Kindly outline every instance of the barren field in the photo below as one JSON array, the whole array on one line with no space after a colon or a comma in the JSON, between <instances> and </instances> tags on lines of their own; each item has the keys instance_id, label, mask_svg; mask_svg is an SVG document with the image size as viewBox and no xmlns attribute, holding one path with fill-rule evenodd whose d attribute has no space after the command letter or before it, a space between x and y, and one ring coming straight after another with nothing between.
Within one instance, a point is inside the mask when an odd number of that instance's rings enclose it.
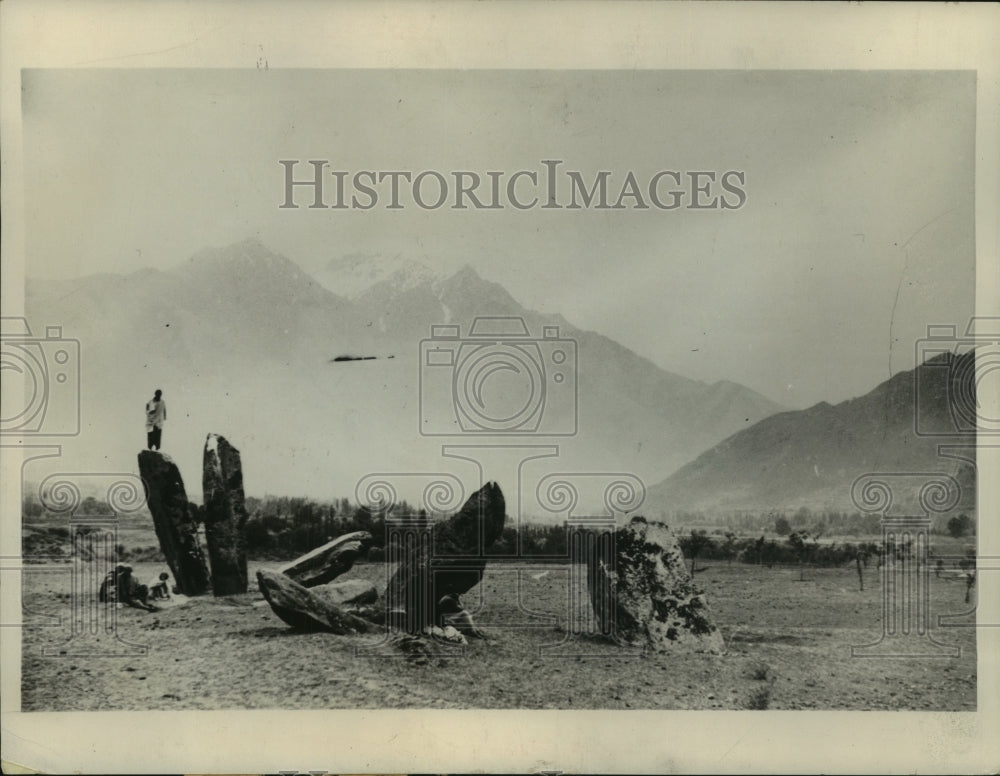
<instances>
[{"instance_id":1,"label":"barren field","mask_svg":"<svg viewBox=\"0 0 1000 776\"><path fill-rule=\"evenodd\" d=\"M440 655L423 664L413 663L372 635L351 637L293 631L275 616L257 591L227 598L177 598L155 613L127 607L116 609L118 633L70 637L72 565L49 563L25 569L22 710L425 708L610 709L853 709L976 710L976 641L973 627L936 627L933 633L938 642L961 648L959 658L852 658L851 646L876 642L882 634L880 573L870 565L862 593L854 567L806 570L801 582L798 568L771 568L721 562L697 574L727 645L727 654L639 654L583 632L572 601L581 594L567 565L489 565L483 583L462 598L491 639L459 647L441 644ZM930 575L931 620L968 611L962 582ZM384 587L385 564L359 564L343 578L365 577ZM133 564L139 580L153 580L166 564ZM281 564L250 562L251 578L257 568L275 568Z\"/></svg>"}]
</instances>

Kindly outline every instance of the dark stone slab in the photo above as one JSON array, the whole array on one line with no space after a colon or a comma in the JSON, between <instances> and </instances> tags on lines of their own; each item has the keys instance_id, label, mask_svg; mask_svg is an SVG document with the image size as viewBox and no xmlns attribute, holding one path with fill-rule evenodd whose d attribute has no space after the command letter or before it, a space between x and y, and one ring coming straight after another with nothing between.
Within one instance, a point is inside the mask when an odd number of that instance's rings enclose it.
<instances>
[{"instance_id":1,"label":"dark stone slab","mask_svg":"<svg viewBox=\"0 0 1000 776\"><path fill-rule=\"evenodd\" d=\"M390 624L412 634L421 633L427 628L442 625L443 615L455 612L458 597L480 583L487 560L482 551L501 535L505 519L505 500L499 485L491 481L470 497L458 513L407 539L400 537L401 545L398 549L400 564L387 586L385 602Z\"/></svg>"},{"instance_id":2,"label":"dark stone slab","mask_svg":"<svg viewBox=\"0 0 1000 776\"><path fill-rule=\"evenodd\" d=\"M348 634L370 632L378 627L375 623L357 616L328 598L300 585L282 573L260 570L256 572L258 583L261 592L277 616L293 628L305 630L321 630L341 634Z\"/></svg>"},{"instance_id":3,"label":"dark stone slab","mask_svg":"<svg viewBox=\"0 0 1000 776\"><path fill-rule=\"evenodd\" d=\"M187 596L196 596L207 592L210 582L209 574L197 535L197 522L190 509L182 478L176 465L169 456L158 451L142 450L138 457L139 471L146 487L147 501L161 549L173 574L179 592Z\"/></svg>"},{"instance_id":4,"label":"dark stone slab","mask_svg":"<svg viewBox=\"0 0 1000 776\"><path fill-rule=\"evenodd\" d=\"M203 479L205 535L211 567L213 594L218 596L246 593L248 586L245 527L248 517L245 502L240 453L223 436L208 434L203 455Z\"/></svg>"}]
</instances>

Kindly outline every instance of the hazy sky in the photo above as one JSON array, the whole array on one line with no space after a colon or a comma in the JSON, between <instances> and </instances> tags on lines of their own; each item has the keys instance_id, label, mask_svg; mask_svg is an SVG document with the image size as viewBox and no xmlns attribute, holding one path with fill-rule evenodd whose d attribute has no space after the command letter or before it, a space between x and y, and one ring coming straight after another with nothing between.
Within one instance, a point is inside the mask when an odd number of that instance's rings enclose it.
<instances>
[{"instance_id":1,"label":"hazy sky","mask_svg":"<svg viewBox=\"0 0 1000 776\"><path fill-rule=\"evenodd\" d=\"M23 82L29 276L70 276L176 265L206 246L219 246L255 236L312 272L346 253L402 254L446 271L468 263L533 309L561 313L575 325L611 336L667 369L702 380L735 379L793 408L862 394L894 372L913 367L913 344L931 323L964 323L973 310L975 281L973 232L975 81L972 72L907 72L215 70L88 70L26 70ZM659 170L744 172L747 204L736 210L484 210L420 209L404 191L404 208L285 210L281 159L325 159L337 170L475 172L533 170L543 175L542 159L558 159L590 183L599 169L610 171L612 199L631 170L642 186Z\"/></svg>"}]
</instances>

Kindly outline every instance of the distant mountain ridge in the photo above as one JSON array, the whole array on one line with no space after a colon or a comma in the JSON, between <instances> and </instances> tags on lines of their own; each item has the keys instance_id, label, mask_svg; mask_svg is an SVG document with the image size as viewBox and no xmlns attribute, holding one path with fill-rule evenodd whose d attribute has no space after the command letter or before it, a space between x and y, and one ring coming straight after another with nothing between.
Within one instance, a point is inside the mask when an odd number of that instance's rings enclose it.
<instances>
[{"instance_id":1,"label":"distant mountain ridge","mask_svg":"<svg viewBox=\"0 0 1000 776\"><path fill-rule=\"evenodd\" d=\"M371 253L356 253L331 259L313 276L327 288L335 289L339 295L353 299L370 289L373 285L389 282L401 291L406 290L427 280L437 280L437 274L424 263L398 255L388 256Z\"/></svg>"},{"instance_id":2,"label":"distant mountain ridge","mask_svg":"<svg viewBox=\"0 0 1000 776\"><path fill-rule=\"evenodd\" d=\"M963 488L958 510L975 509L975 467L939 454L940 445L965 445L962 453L975 460L974 437L916 434L916 421L919 413L922 428L955 429L956 397L975 396L974 370L967 363L975 354L967 353L959 357L950 369L941 356L909 371L896 374L865 395L832 406L824 401L804 410L778 413L725 439L650 489L649 502L662 512L691 511L718 513L736 510L793 511L800 509L857 511L851 499L851 486L857 477L872 472L944 473L955 477Z\"/></svg>"},{"instance_id":3,"label":"distant mountain ridge","mask_svg":"<svg viewBox=\"0 0 1000 776\"><path fill-rule=\"evenodd\" d=\"M244 451L244 466L253 469L255 449L264 458L247 477L247 491L319 496L348 495L359 477L374 471L424 471L440 458L441 439L420 438L420 343L437 323L458 324L464 337L476 316L522 316L533 339L541 336L543 326L558 327L560 337L577 340L579 433L558 440L561 466L576 471L625 471L648 481L678 467L731 434L783 409L766 397L735 383L704 384L666 371L605 336L575 328L559 315L543 315L524 308L499 284L483 279L468 265L443 278L404 261L389 260L366 278L364 256L346 261L352 285L339 294L334 273L324 273L324 283L253 238L224 248L203 251L171 268L55 281L28 279L25 309L34 326L61 325L66 336L81 340L81 402L84 434L66 449L91 463L132 470L136 448L145 443L140 409L154 387L163 387L171 414L165 434L165 449L188 459L181 471L196 470L205 432L222 433ZM537 443L532 435L514 435L507 443ZM377 357L372 360L335 362L342 355ZM451 440L465 443L482 441L475 435Z\"/></svg>"}]
</instances>

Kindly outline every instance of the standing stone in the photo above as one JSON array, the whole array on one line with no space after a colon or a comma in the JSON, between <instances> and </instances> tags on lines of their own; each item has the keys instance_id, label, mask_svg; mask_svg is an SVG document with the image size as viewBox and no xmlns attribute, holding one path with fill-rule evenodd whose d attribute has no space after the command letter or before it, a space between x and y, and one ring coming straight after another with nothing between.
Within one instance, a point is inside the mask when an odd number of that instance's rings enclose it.
<instances>
[{"instance_id":1,"label":"standing stone","mask_svg":"<svg viewBox=\"0 0 1000 776\"><path fill-rule=\"evenodd\" d=\"M409 543L403 551L401 561L386 590L385 603L391 624L410 633L420 633L433 626L439 626L443 615L454 611L458 597L480 582L487 562L482 550L501 536L505 519L505 500L499 485L491 481L470 497L458 513L446 520L436 522L431 528L430 541Z\"/></svg>"},{"instance_id":2,"label":"standing stone","mask_svg":"<svg viewBox=\"0 0 1000 776\"><path fill-rule=\"evenodd\" d=\"M240 454L223 436L208 434L203 457L203 481L205 534L212 573L213 594L219 596L247 593L248 585L245 528L248 517L245 503Z\"/></svg>"},{"instance_id":3,"label":"standing stone","mask_svg":"<svg viewBox=\"0 0 1000 776\"><path fill-rule=\"evenodd\" d=\"M645 647L657 653L680 649L721 654L724 650L724 641L714 623L702 592L692 579L675 538L666 525L636 517L626 526L615 531L609 565L598 553L588 558L588 585L594 612L603 632L612 634L619 643Z\"/></svg>"},{"instance_id":4,"label":"standing stone","mask_svg":"<svg viewBox=\"0 0 1000 776\"><path fill-rule=\"evenodd\" d=\"M365 530L342 535L296 559L279 570L302 586L309 588L325 584L351 569L356 559L366 552L373 542L373 536Z\"/></svg>"},{"instance_id":5,"label":"standing stone","mask_svg":"<svg viewBox=\"0 0 1000 776\"><path fill-rule=\"evenodd\" d=\"M144 482L147 494L147 504L152 515L157 536L163 553L172 572L180 593L189 596L201 595L207 591L209 584L209 574L197 536L197 522L190 509L182 478L176 465L169 456L158 451L144 450L139 453L138 460L140 475Z\"/></svg>"}]
</instances>

